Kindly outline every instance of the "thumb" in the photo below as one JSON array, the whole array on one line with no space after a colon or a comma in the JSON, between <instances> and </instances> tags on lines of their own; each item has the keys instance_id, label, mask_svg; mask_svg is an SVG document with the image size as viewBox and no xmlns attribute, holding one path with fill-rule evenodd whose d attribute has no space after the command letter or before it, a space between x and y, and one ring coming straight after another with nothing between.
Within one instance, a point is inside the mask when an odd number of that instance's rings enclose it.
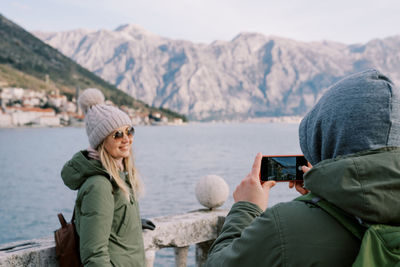
<instances>
[{"instance_id":1,"label":"thumb","mask_svg":"<svg viewBox=\"0 0 400 267\"><path fill-rule=\"evenodd\" d=\"M272 181L267 181L262 184L263 189L265 190L269 190L274 186L276 185L276 181L270 180Z\"/></svg>"},{"instance_id":2,"label":"thumb","mask_svg":"<svg viewBox=\"0 0 400 267\"><path fill-rule=\"evenodd\" d=\"M307 173L310 169L311 171L311 168L306 166L301 166L301 168L304 174L305 173Z\"/></svg>"}]
</instances>

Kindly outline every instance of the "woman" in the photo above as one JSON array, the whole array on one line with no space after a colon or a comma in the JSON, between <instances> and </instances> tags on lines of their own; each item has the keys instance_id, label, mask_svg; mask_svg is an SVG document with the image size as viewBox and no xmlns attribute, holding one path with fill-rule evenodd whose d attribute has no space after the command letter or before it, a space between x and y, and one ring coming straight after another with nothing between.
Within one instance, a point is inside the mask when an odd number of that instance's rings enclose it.
<instances>
[{"instance_id":1,"label":"woman","mask_svg":"<svg viewBox=\"0 0 400 267\"><path fill-rule=\"evenodd\" d=\"M115 107L104 104L104 96L98 89L87 89L81 95L78 100L79 105L85 114L85 125L90 145L88 149L76 153L71 160L64 165L61 175L64 182L70 189L78 191L75 207L75 222L80 241L80 256L84 266L144 266L145 264L142 228L137 200L140 186L133 163L132 150L131 146L133 141L134 129L131 124L131 120L127 114Z\"/></svg>"}]
</instances>

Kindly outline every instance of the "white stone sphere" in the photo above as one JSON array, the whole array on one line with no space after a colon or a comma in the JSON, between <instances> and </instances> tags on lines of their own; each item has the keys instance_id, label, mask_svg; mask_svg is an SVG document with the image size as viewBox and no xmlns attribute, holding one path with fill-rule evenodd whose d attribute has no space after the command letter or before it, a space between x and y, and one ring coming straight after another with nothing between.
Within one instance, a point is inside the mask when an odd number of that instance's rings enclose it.
<instances>
[{"instance_id":1,"label":"white stone sphere","mask_svg":"<svg viewBox=\"0 0 400 267\"><path fill-rule=\"evenodd\" d=\"M219 207L223 205L227 199L229 192L229 187L225 180L219 176L215 175L208 175L201 178L197 183L195 189L195 193L198 201L204 206L211 209Z\"/></svg>"}]
</instances>

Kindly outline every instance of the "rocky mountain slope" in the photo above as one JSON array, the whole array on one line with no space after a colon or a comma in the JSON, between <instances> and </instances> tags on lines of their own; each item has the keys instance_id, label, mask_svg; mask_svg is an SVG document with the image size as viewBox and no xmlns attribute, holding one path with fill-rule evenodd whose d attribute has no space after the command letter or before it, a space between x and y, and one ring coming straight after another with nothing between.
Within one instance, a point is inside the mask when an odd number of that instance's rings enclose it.
<instances>
[{"instance_id":1,"label":"rocky mountain slope","mask_svg":"<svg viewBox=\"0 0 400 267\"><path fill-rule=\"evenodd\" d=\"M119 90L113 85L78 64L55 49L34 36L0 14L0 87L20 87L38 90L44 90L51 91L57 89L70 98L74 96L77 87L83 89L91 87L96 87L103 91L107 99L111 100L118 105L125 105L132 107L140 113L147 114L154 112L160 113L171 119L178 118L186 119L185 117L170 110L154 108L143 102L135 99L131 96Z\"/></svg>"},{"instance_id":2,"label":"rocky mountain slope","mask_svg":"<svg viewBox=\"0 0 400 267\"><path fill-rule=\"evenodd\" d=\"M200 44L182 40L173 40L155 35L136 25L123 25L113 31L103 30L96 31L78 30L54 33L35 32L36 36L130 95L154 106L168 108L182 113L195 120L242 119L269 116L303 115L330 85L347 74L368 68L374 67L389 75L395 82L400 83L400 36L373 40L365 44L347 45L330 41L314 42L302 42L254 33L241 33L230 41L216 41L210 44Z\"/></svg>"}]
</instances>

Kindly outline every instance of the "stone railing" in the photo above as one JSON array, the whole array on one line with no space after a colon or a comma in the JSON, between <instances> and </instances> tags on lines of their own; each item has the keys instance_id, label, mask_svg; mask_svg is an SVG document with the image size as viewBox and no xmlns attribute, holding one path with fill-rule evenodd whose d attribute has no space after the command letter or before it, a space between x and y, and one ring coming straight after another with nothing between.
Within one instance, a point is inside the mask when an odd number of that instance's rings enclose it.
<instances>
[{"instance_id":1,"label":"stone railing","mask_svg":"<svg viewBox=\"0 0 400 267\"><path fill-rule=\"evenodd\" d=\"M155 254L157 250L164 248L170 247L174 248L175 254L175 266L186 266L188 250L190 245L196 245L196 266L202 266L206 258L208 250L211 245L213 240L215 240L222 225L227 212L226 210L200 210L178 215L150 218L156 225L156 230L144 230L143 234L146 256L146 267L152 267L155 259ZM47 237L49 238L38 239L21 242L16 242L0 246L0 267L17 266L58 266L55 256L54 237Z\"/></svg>"},{"instance_id":2,"label":"stone railing","mask_svg":"<svg viewBox=\"0 0 400 267\"><path fill-rule=\"evenodd\" d=\"M215 209L226 201L229 191L228 186L222 178L214 175L209 175L200 180L196 186L196 196L200 203L207 208L183 214L153 218L149 219L156 225L156 230L144 230L143 234L146 259L146 267L153 267L157 250L164 248L174 248L175 256L175 266L182 267L187 265L187 258L189 246L196 245L196 266L203 266L206 259L208 251L212 243L216 238L223 224L227 211ZM55 256L55 249L54 236L46 238L12 243L0 245L0 267L23 266L58 266Z\"/></svg>"}]
</instances>

